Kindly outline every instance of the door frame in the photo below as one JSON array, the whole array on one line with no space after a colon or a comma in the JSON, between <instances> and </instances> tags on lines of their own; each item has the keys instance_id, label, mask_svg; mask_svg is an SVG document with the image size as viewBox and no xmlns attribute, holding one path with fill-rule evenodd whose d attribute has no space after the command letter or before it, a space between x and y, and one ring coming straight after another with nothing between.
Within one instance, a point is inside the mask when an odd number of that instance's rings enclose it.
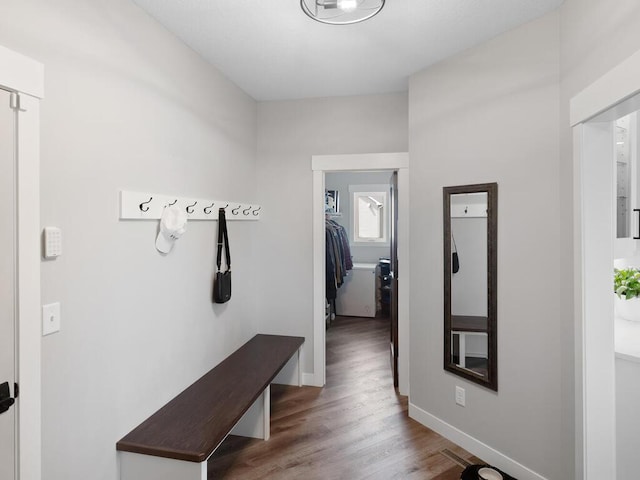
<instances>
[{"instance_id":1,"label":"door frame","mask_svg":"<svg viewBox=\"0 0 640 480\"><path fill-rule=\"evenodd\" d=\"M395 153L328 155L312 155L313 187L312 191L313 223L313 354L314 373L310 378L306 378L305 384L322 387L326 382L325 272L325 253L324 196L326 172L355 171L398 171L398 258L401 263L402 275L399 280L398 311L398 348L399 392L403 395L409 395L409 292L410 264L408 260L409 248L409 154L405 152Z\"/></svg>"},{"instance_id":2,"label":"door frame","mask_svg":"<svg viewBox=\"0 0 640 480\"><path fill-rule=\"evenodd\" d=\"M39 136L40 124L39 109L40 101L44 96L44 68L42 64L0 45L0 87L19 93L21 111L18 116L17 133L17 235L17 246L16 325L17 367L16 378L20 388L20 394L15 406L17 422L17 479L22 480L41 480L41 375L40 254L40 193L39 189L40 153Z\"/></svg>"},{"instance_id":3,"label":"door frame","mask_svg":"<svg viewBox=\"0 0 640 480\"><path fill-rule=\"evenodd\" d=\"M640 50L571 99L570 120L573 128L574 228L574 290L576 419L576 478L590 480L601 478L616 478L615 375L615 358L612 286L614 205L613 162L602 161L614 154L613 130L608 124L615 119L640 108Z\"/></svg>"}]
</instances>

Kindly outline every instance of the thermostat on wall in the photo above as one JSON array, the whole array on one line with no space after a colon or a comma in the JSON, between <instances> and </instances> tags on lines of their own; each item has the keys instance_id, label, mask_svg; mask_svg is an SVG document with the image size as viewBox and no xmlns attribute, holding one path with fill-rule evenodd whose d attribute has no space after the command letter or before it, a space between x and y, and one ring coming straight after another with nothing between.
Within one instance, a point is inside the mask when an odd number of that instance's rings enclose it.
<instances>
[{"instance_id":1,"label":"thermostat on wall","mask_svg":"<svg viewBox=\"0 0 640 480\"><path fill-rule=\"evenodd\" d=\"M62 239L61 230L56 227L44 227L44 258L56 258L62 254Z\"/></svg>"}]
</instances>

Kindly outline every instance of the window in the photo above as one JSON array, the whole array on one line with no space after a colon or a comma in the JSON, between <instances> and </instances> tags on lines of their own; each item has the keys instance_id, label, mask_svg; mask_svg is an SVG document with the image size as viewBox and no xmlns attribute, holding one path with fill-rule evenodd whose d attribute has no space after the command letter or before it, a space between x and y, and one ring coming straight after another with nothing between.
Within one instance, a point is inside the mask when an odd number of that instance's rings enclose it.
<instances>
[{"instance_id":1,"label":"window","mask_svg":"<svg viewBox=\"0 0 640 480\"><path fill-rule=\"evenodd\" d=\"M353 229L353 243L379 243L388 244L388 228L389 206L388 208L389 195L386 190L387 186L379 186L379 190L370 189L367 191L352 191ZM350 186L350 190L355 189L355 186Z\"/></svg>"}]
</instances>

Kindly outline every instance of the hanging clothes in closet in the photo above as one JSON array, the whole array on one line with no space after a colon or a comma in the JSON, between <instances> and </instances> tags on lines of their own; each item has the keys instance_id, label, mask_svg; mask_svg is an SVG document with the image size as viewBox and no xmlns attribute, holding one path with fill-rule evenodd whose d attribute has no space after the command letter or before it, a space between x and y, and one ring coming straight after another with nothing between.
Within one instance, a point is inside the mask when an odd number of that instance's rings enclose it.
<instances>
[{"instance_id":1,"label":"hanging clothes in closet","mask_svg":"<svg viewBox=\"0 0 640 480\"><path fill-rule=\"evenodd\" d=\"M326 298L331 304L335 299L337 294L337 290L344 282L347 270L352 270L353 266L347 233L345 228L328 217L325 221L326 261Z\"/></svg>"}]
</instances>

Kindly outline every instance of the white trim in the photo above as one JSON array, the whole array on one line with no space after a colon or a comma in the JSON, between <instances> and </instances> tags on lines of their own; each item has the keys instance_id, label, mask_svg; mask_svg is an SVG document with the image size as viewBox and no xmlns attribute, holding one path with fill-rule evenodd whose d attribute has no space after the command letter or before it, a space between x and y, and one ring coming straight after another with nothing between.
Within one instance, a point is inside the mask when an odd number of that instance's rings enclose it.
<instances>
[{"instance_id":1,"label":"white trim","mask_svg":"<svg viewBox=\"0 0 640 480\"><path fill-rule=\"evenodd\" d=\"M614 310L611 283L613 263L613 225L614 213L613 162L602 161L607 158L614 159L615 149L613 122L599 123L589 122L582 125L582 146L581 150L582 184L589 187L582 189L582 200L578 209L582 214L581 248L583 253L582 262L582 318L579 324L583 345L582 387L584 424L583 437L585 479L615 478L616 457L615 398Z\"/></svg>"},{"instance_id":2,"label":"white trim","mask_svg":"<svg viewBox=\"0 0 640 480\"><path fill-rule=\"evenodd\" d=\"M41 373L40 258L39 253L40 249L39 140L39 100L29 97L22 97L21 106L26 110L18 115L19 129L18 142L19 156L18 179L18 313L18 349L18 382L20 386L19 409L19 480L36 480L41 478Z\"/></svg>"},{"instance_id":3,"label":"white trim","mask_svg":"<svg viewBox=\"0 0 640 480\"><path fill-rule=\"evenodd\" d=\"M546 478L528 468L477 439L460 430L437 417L423 410L409 402L409 416L423 425L448 439L489 464L494 466L508 473L512 476L521 480L546 480Z\"/></svg>"},{"instance_id":4,"label":"white trim","mask_svg":"<svg viewBox=\"0 0 640 480\"><path fill-rule=\"evenodd\" d=\"M43 98L43 65L0 46L0 85L14 91L27 94L21 97L21 107L25 110L18 115L18 181L17 185L18 213L18 371L17 379L21 389L17 404L18 426L18 473L20 480L39 480L41 476L41 408L40 291L40 243L39 239L40 223L39 172L40 165L39 152L39 101L34 97Z\"/></svg>"},{"instance_id":5,"label":"white trim","mask_svg":"<svg viewBox=\"0 0 640 480\"><path fill-rule=\"evenodd\" d=\"M310 384L321 387L326 384L326 343L325 336L326 322L325 317L326 307L326 286L324 278L325 266L325 235L324 202L325 178L323 171L313 171L313 196L312 200L313 212L312 218L313 250L313 346L314 369L313 381L309 383L305 380L305 384Z\"/></svg>"},{"instance_id":6,"label":"white trim","mask_svg":"<svg viewBox=\"0 0 640 480\"><path fill-rule=\"evenodd\" d=\"M39 98L44 98L44 69L43 65L31 59L0 45L0 86Z\"/></svg>"},{"instance_id":7,"label":"white trim","mask_svg":"<svg viewBox=\"0 0 640 480\"><path fill-rule=\"evenodd\" d=\"M307 386L319 387L323 387L324 386L324 382L320 378L316 378L315 374L313 373L302 373L302 385Z\"/></svg>"},{"instance_id":8,"label":"white trim","mask_svg":"<svg viewBox=\"0 0 640 480\"><path fill-rule=\"evenodd\" d=\"M597 115L610 109L640 92L640 83L638 79L640 75L640 51L638 51L597 80L570 100L570 118L571 126L575 126L580 123L588 121ZM613 113L617 118L636 110L640 109L639 103L635 102L628 105L629 111L615 109Z\"/></svg>"},{"instance_id":9,"label":"white trim","mask_svg":"<svg viewBox=\"0 0 640 480\"><path fill-rule=\"evenodd\" d=\"M398 260L401 266L401 276L398 280L399 287L398 326L399 356L398 360L399 380L399 392L403 395L409 395L409 263L408 259L409 241L409 153L383 153L379 154L328 155L312 156L313 184L313 267L313 318L314 374L305 374L303 378L305 385L323 386L326 382L325 297L325 267L324 182L325 172L334 171L368 171L381 170L398 171L398 197L400 214L398 220Z\"/></svg>"},{"instance_id":10,"label":"white trim","mask_svg":"<svg viewBox=\"0 0 640 480\"><path fill-rule=\"evenodd\" d=\"M582 229L583 222L581 212L576 206L580 205L582 200L582 170L581 166L582 144L582 125L578 125L573 131L573 195L574 215L573 228L574 250L574 294L573 298L574 312L574 361L576 374L574 379L575 399L575 412L574 416L575 426L575 479L584 479L584 397L583 393L584 383L584 354L583 325L582 321L583 315L583 307L582 303L584 287L583 262L583 246Z\"/></svg>"},{"instance_id":11,"label":"white trim","mask_svg":"<svg viewBox=\"0 0 640 480\"><path fill-rule=\"evenodd\" d=\"M326 172L335 171L362 171L385 170L393 170L409 168L409 160L408 153L384 153L380 154L357 154L335 155L326 155L312 156L312 170L315 171L321 170ZM348 163L348 166L344 166Z\"/></svg>"}]
</instances>

